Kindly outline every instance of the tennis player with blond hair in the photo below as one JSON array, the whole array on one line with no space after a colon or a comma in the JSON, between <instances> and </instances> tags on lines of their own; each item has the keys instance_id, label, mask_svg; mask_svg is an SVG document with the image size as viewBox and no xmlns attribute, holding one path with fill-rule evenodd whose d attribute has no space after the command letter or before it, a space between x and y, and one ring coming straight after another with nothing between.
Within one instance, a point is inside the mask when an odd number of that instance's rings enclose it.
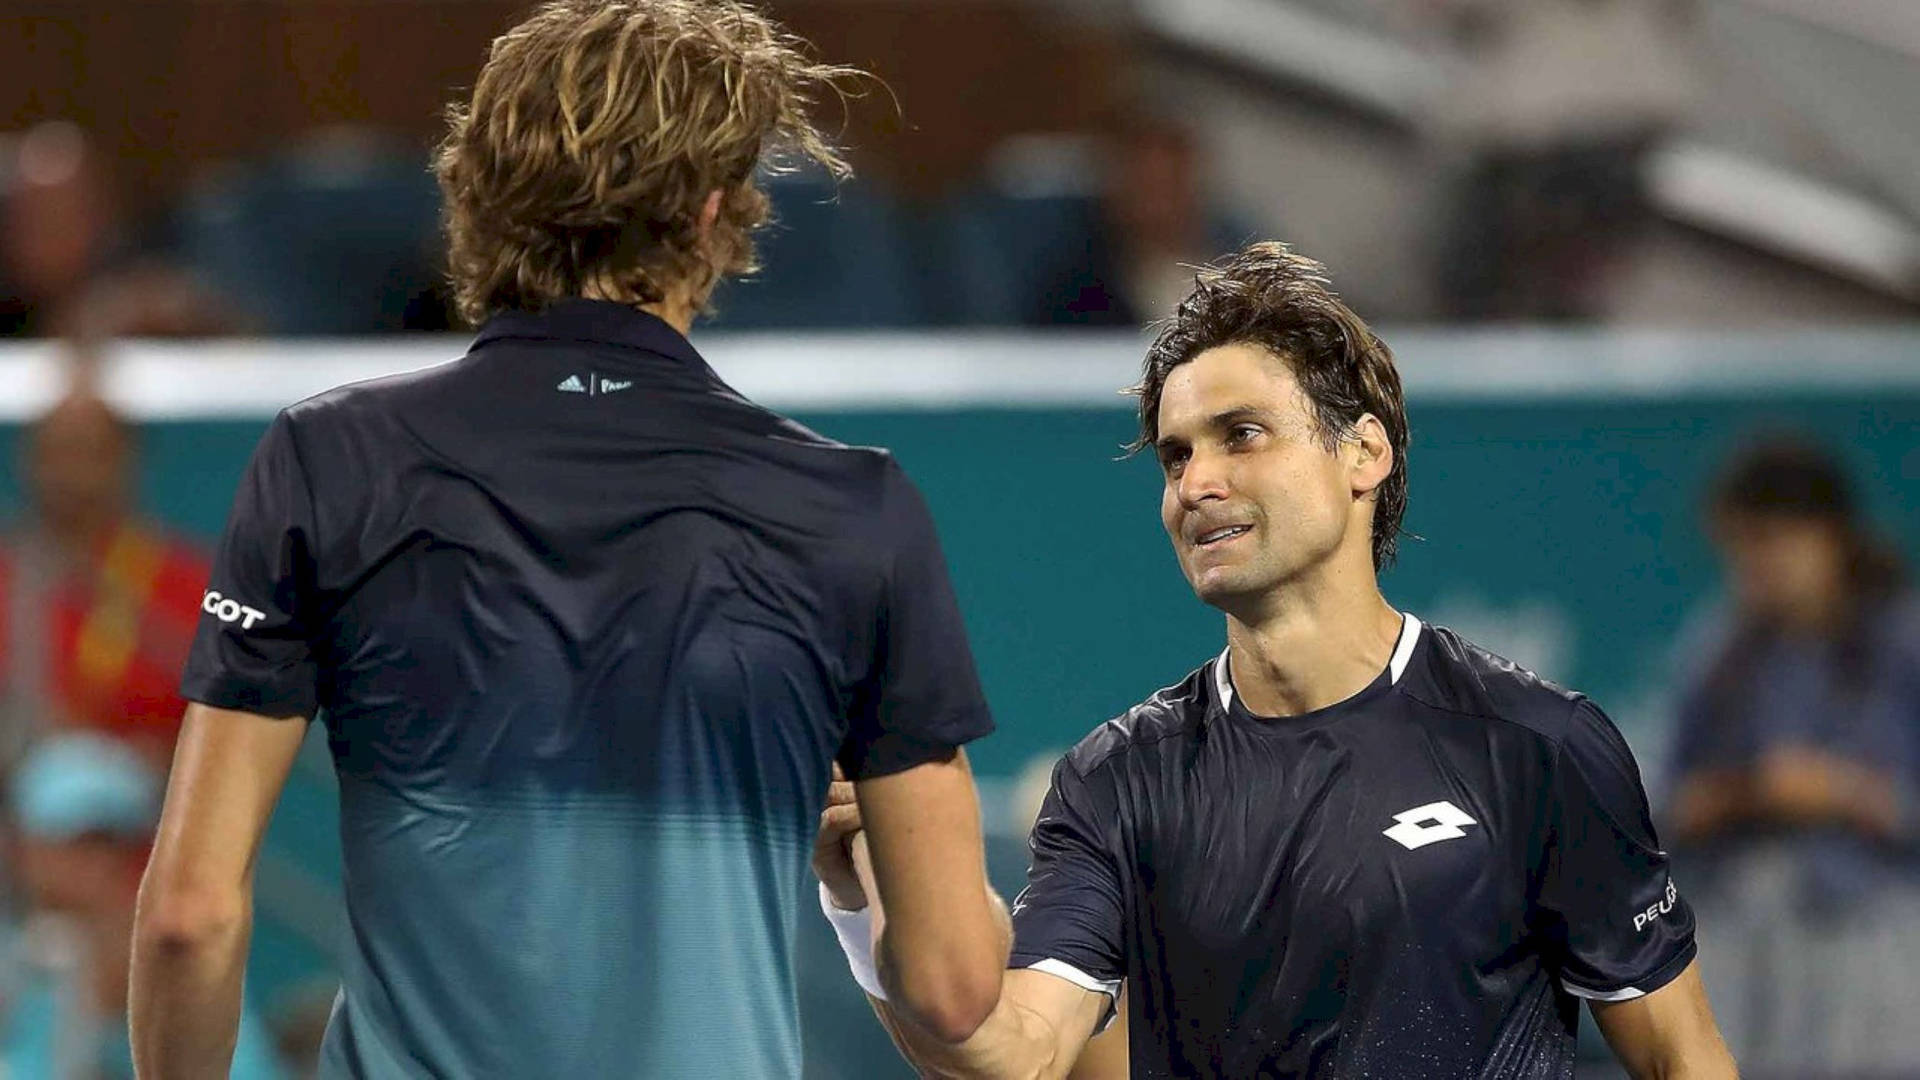
<instances>
[{"instance_id":1,"label":"tennis player with blond hair","mask_svg":"<svg viewBox=\"0 0 1920 1080\"><path fill-rule=\"evenodd\" d=\"M800 43L736 0L549 3L499 40L438 153L454 285L479 334L466 357L427 371L341 388L285 409L266 431L237 493L183 686L190 705L138 914L131 1013L138 1067L151 1080L224 1075L233 1049L259 841L312 717L323 715L339 781L349 939L320 1071L324 1077L793 1077L802 1059L789 944L833 764L853 778L888 918L874 976L913 1023L948 1040L965 1039L995 1007L1008 951L1007 921L985 884L976 794L960 747L992 729L937 540L920 495L886 453L838 445L742 399L706 365L687 337L717 281L753 268L752 232L768 214L754 176L770 155L794 155L844 173L810 112L855 72L814 63Z\"/></svg>"}]
</instances>

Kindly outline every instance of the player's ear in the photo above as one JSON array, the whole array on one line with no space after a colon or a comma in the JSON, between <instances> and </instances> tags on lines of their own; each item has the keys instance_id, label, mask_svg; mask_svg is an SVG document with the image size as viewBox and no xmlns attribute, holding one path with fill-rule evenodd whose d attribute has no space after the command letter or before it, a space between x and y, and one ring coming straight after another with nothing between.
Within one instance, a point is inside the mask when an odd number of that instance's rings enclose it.
<instances>
[{"instance_id":1,"label":"player's ear","mask_svg":"<svg viewBox=\"0 0 1920 1080\"><path fill-rule=\"evenodd\" d=\"M1383 424L1374 414L1366 413L1354 424L1350 438L1351 484L1355 496L1366 496L1375 491L1391 474L1394 463L1394 451Z\"/></svg>"},{"instance_id":2,"label":"player's ear","mask_svg":"<svg viewBox=\"0 0 1920 1080\"><path fill-rule=\"evenodd\" d=\"M724 192L719 189L710 191L701 209L698 220L698 232L703 240L710 234L717 220L724 197Z\"/></svg>"}]
</instances>

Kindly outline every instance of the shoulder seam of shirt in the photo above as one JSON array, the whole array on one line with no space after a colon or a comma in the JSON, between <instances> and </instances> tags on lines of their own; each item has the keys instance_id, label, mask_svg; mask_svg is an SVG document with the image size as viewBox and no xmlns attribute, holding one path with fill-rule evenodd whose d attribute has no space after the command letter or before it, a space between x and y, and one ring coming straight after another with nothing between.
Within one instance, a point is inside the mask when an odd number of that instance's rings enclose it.
<instances>
[{"instance_id":1,"label":"shoulder seam of shirt","mask_svg":"<svg viewBox=\"0 0 1920 1080\"><path fill-rule=\"evenodd\" d=\"M1183 720L1180 724L1161 732L1136 737L1130 729L1125 739L1101 755L1083 770L1076 767L1075 771L1084 780L1125 754L1154 745L1179 735L1189 730L1189 723ZM1146 704L1142 702L1118 716L1108 719L1083 738L1082 742L1110 724L1115 724ZM1071 763L1073 750L1069 750L1065 758Z\"/></svg>"},{"instance_id":2,"label":"shoulder seam of shirt","mask_svg":"<svg viewBox=\"0 0 1920 1080\"><path fill-rule=\"evenodd\" d=\"M1555 747L1555 753L1564 739L1564 735L1556 735L1519 720L1488 711L1467 709L1443 703L1417 690L1408 679L1403 679L1393 687L1412 700L1430 708L1460 716L1498 722L1525 729ZM1523 689L1538 691L1575 707L1589 698L1585 693L1551 682L1534 672L1486 650L1447 629L1447 634L1465 648L1510 665L1515 673L1523 674L1533 684ZM1432 643L1428 648L1426 663L1431 664L1438 662ZM1477 670L1474 678L1484 686L1486 681ZM1446 629L1429 624L1428 630Z\"/></svg>"},{"instance_id":3,"label":"shoulder seam of shirt","mask_svg":"<svg viewBox=\"0 0 1920 1080\"><path fill-rule=\"evenodd\" d=\"M1464 709L1440 703L1418 693L1411 688L1403 686L1398 687L1406 696L1424 706L1453 715L1499 723L1520 728L1549 744L1553 748L1556 758L1565 739L1564 735L1556 735L1524 722L1490 712ZM1586 694L1576 691L1567 691L1563 698L1569 704L1569 714L1588 699Z\"/></svg>"},{"instance_id":4,"label":"shoulder seam of shirt","mask_svg":"<svg viewBox=\"0 0 1920 1080\"><path fill-rule=\"evenodd\" d=\"M1609 806L1604 801L1594 800L1592 806L1616 832L1626 837L1632 837L1632 831L1624 828ZM1555 742L1554 755L1550 765L1550 776L1557 787L1562 771L1565 746L1564 739ZM1583 694L1573 702L1569 712L1569 733L1573 730L1581 704L1591 704ZM1630 745L1626 745L1627 759L1636 775L1639 770L1639 764ZM1659 850L1657 827L1650 837L1655 841L1655 850ZM1645 784L1643 777L1639 783L1643 799ZM1624 735L1619 734L1616 727L1615 734L1625 745Z\"/></svg>"},{"instance_id":5,"label":"shoulder seam of shirt","mask_svg":"<svg viewBox=\"0 0 1920 1080\"><path fill-rule=\"evenodd\" d=\"M890 453L883 451L875 457L878 464L877 475L873 476L875 513L867 521L867 529L851 534L865 539L880 555L880 577L883 605L891 603L900 551L900 539L893 525L894 504L903 496L896 488L905 484L910 492L916 492L911 479ZM938 539L938 530L931 523L931 509L925 506L924 494L920 493L922 508Z\"/></svg>"},{"instance_id":6,"label":"shoulder seam of shirt","mask_svg":"<svg viewBox=\"0 0 1920 1080\"><path fill-rule=\"evenodd\" d=\"M317 533L319 527L318 508L313 488L312 474L305 461L305 454L301 447L295 422L288 409L282 409L281 415L286 425L288 443L296 466L299 471L307 503L308 521ZM308 537L313 553L317 557L319 546L319 536Z\"/></svg>"}]
</instances>

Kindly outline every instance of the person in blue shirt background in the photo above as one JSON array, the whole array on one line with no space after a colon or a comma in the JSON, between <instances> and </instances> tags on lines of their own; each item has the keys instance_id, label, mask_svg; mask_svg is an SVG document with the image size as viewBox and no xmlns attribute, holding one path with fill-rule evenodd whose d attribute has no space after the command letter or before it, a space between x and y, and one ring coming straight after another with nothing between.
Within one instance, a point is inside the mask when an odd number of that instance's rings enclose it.
<instances>
[{"instance_id":1,"label":"person in blue shirt background","mask_svg":"<svg viewBox=\"0 0 1920 1080\"><path fill-rule=\"evenodd\" d=\"M117 1080L134 1076L126 1017L131 935L138 883L158 815L160 782L145 760L127 745L98 734L48 736L29 750L12 776L8 795L17 859L15 875L26 911L26 919L8 933L0 1056L7 1077L58 1080ZM285 1074L272 1052L269 1035L249 1009L243 1012L231 1076L235 1080L280 1080Z\"/></svg>"},{"instance_id":2,"label":"person in blue shirt background","mask_svg":"<svg viewBox=\"0 0 1920 1080\"><path fill-rule=\"evenodd\" d=\"M1775 438L1752 444L1729 464L1710 500L1708 523L1726 569L1728 600L1688 641L1673 750L1669 834L1702 879L1686 883L1701 914L1703 967L1729 1042L1749 1074L1804 1077L1920 1074L1920 1036L1910 1019L1920 1007L1920 879L1916 874L1913 782L1920 776L1920 604L1907 586L1901 560L1865 526L1843 468L1822 449L1795 438Z\"/></svg>"}]
</instances>

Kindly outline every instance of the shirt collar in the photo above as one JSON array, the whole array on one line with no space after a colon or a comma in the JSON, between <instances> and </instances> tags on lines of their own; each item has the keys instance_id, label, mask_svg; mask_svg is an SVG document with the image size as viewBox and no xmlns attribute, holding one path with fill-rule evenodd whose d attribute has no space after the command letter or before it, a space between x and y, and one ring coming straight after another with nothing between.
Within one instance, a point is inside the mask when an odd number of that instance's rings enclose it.
<instances>
[{"instance_id":1,"label":"shirt collar","mask_svg":"<svg viewBox=\"0 0 1920 1080\"><path fill-rule=\"evenodd\" d=\"M1423 625L1419 619L1410 613L1402 613L1402 626L1386 670L1367 689L1384 682L1388 686L1397 685L1405 673L1419 639ZM1223 710L1232 710L1238 703L1243 710L1245 705L1238 702L1229 667L1231 648L1216 658L1212 672L1216 699ZM1343 702L1327 708L1337 708ZM1357 693L1349 702L1361 695Z\"/></svg>"},{"instance_id":2,"label":"shirt collar","mask_svg":"<svg viewBox=\"0 0 1920 1080\"><path fill-rule=\"evenodd\" d=\"M495 340L510 339L591 342L636 348L703 367L705 362L685 336L659 317L620 303L582 298L556 300L539 311L509 310L494 314L480 329L474 343L475 349Z\"/></svg>"}]
</instances>

